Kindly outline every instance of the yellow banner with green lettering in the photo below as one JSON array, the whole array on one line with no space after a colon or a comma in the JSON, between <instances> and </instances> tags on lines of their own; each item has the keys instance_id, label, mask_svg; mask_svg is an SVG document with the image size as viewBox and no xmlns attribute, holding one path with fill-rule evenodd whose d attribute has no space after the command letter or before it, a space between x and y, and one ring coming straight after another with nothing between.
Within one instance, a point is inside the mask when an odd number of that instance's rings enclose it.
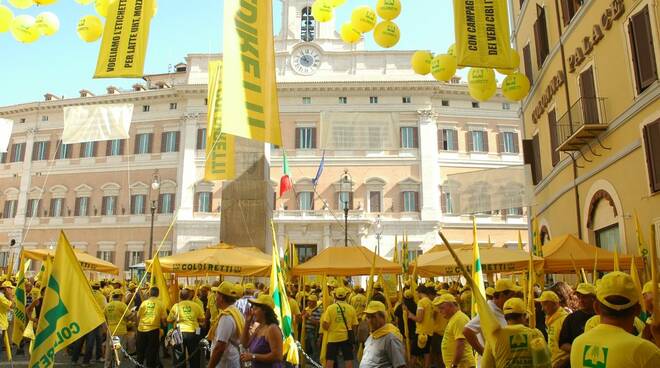
<instances>
[{"instance_id":1,"label":"yellow banner with green lettering","mask_svg":"<svg viewBox=\"0 0 660 368\"><path fill-rule=\"evenodd\" d=\"M207 113L208 119L207 126L206 149L205 180L209 181L214 180L230 180L234 178L235 174L235 136L222 133L222 85L221 81L222 71L222 61L209 61L209 77L207 101L208 108Z\"/></svg>"},{"instance_id":2,"label":"yellow banner with green lettering","mask_svg":"<svg viewBox=\"0 0 660 368\"><path fill-rule=\"evenodd\" d=\"M509 68L511 64L511 52L507 0L454 0L454 17L456 42L454 47L458 66L466 66L492 68Z\"/></svg>"},{"instance_id":3,"label":"yellow banner with green lettering","mask_svg":"<svg viewBox=\"0 0 660 368\"><path fill-rule=\"evenodd\" d=\"M142 77L151 20L154 14L154 0L116 0L109 5L94 78L136 77Z\"/></svg>"},{"instance_id":4,"label":"yellow banner with green lettering","mask_svg":"<svg viewBox=\"0 0 660 368\"><path fill-rule=\"evenodd\" d=\"M281 145L281 137L276 79L275 57L273 39L272 10L272 0L225 0L224 4L223 61L222 86L222 132L241 137Z\"/></svg>"}]
</instances>

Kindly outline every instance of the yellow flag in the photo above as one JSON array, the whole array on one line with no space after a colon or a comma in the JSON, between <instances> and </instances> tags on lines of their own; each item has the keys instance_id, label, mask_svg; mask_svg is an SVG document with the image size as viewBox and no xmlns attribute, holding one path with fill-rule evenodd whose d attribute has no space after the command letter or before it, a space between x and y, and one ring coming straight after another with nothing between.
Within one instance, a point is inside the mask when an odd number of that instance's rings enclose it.
<instances>
[{"instance_id":1,"label":"yellow flag","mask_svg":"<svg viewBox=\"0 0 660 368\"><path fill-rule=\"evenodd\" d=\"M224 0L223 58L222 85L222 132L245 138L281 145L281 137L277 91L272 18L272 1Z\"/></svg>"},{"instance_id":2,"label":"yellow flag","mask_svg":"<svg viewBox=\"0 0 660 368\"><path fill-rule=\"evenodd\" d=\"M80 265L64 233L60 232L59 240L55 253L51 275L43 284L46 288L41 311L41 316L37 328L29 366L33 368L53 366L55 354L94 329L105 321L103 313L93 297L92 291Z\"/></svg>"},{"instance_id":3,"label":"yellow flag","mask_svg":"<svg viewBox=\"0 0 660 368\"><path fill-rule=\"evenodd\" d=\"M207 102L208 107L207 112L208 119L207 126L206 149L205 180L209 181L216 180L230 180L234 178L235 174L235 136L222 133L222 85L221 81L222 71L222 61L210 61L208 66L209 70L209 76Z\"/></svg>"},{"instance_id":4,"label":"yellow flag","mask_svg":"<svg viewBox=\"0 0 660 368\"><path fill-rule=\"evenodd\" d=\"M473 290L472 307L471 313L473 318L477 313L477 298L475 298L473 294L480 293L485 300L485 295L484 280L482 270L479 247L477 237L477 230L476 219L477 218L473 217L473 256L472 273L472 277L477 287L472 289Z\"/></svg>"},{"instance_id":5,"label":"yellow flag","mask_svg":"<svg viewBox=\"0 0 660 368\"><path fill-rule=\"evenodd\" d=\"M159 299L167 309L171 309L172 305L171 301L168 287L160 264L159 256L157 252L152 263L151 270L151 274L150 285L159 288Z\"/></svg>"},{"instance_id":6,"label":"yellow flag","mask_svg":"<svg viewBox=\"0 0 660 368\"><path fill-rule=\"evenodd\" d=\"M150 23L153 16L154 0L118 0L109 5L94 78L135 78L142 77L147 47Z\"/></svg>"},{"instance_id":7,"label":"yellow flag","mask_svg":"<svg viewBox=\"0 0 660 368\"><path fill-rule=\"evenodd\" d=\"M641 282L635 261L635 257L634 254L631 258L630 270L630 274L636 289L639 295L641 301L642 291L642 286ZM645 303L640 303L642 310L646 312Z\"/></svg>"},{"instance_id":8,"label":"yellow flag","mask_svg":"<svg viewBox=\"0 0 660 368\"><path fill-rule=\"evenodd\" d=\"M395 241L393 253L393 260L391 260L395 263L399 263L399 259L398 242L397 236L395 234Z\"/></svg>"},{"instance_id":9,"label":"yellow flag","mask_svg":"<svg viewBox=\"0 0 660 368\"><path fill-rule=\"evenodd\" d=\"M520 231L518 231L518 250L523 250L523 247L522 236Z\"/></svg>"},{"instance_id":10,"label":"yellow flag","mask_svg":"<svg viewBox=\"0 0 660 368\"><path fill-rule=\"evenodd\" d=\"M617 245L615 245L614 254L614 271L620 271L619 253L618 250L619 246Z\"/></svg>"},{"instance_id":11,"label":"yellow flag","mask_svg":"<svg viewBox=\"0 0 660 368\"><path fill-rule=\"evenodd\" d=\"M19 270L17 277L17 283L15 293L15 302L13 308L14 317L13 322L12 338L11 339L14 344L19 345L23 337L23 332L27 326L28 320L26 313L26 297L25 284L26 280L25 277L24 258L22 253L20 257Z\"/></svg>"},{"instance_id":12,"label":"yellow flag","mask_svg":"<svg viewBox=\"0 0 660 368\"><path fill-rule=\"evenodd\" d=\"M454 0L455 50L458 65L489 68L512 68L507 0L478 1L468 0Z\"/></svg>"}]
</instances>

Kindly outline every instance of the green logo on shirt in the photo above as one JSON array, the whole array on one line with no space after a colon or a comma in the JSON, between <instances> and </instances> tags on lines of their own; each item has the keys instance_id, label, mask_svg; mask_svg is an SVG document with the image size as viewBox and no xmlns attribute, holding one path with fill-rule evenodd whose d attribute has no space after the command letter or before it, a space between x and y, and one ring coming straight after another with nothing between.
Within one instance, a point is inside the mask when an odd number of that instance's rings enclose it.
<instances>
[{"instance_id":1,"label":"green logo on shirt","mask_svg":"<svg viewBox=\"0 0 660 368\"><path fill-rule=\"evenodd\" d=\"M517 334L509 336L509 340L510 349L513 353L513 351L517 351L524 350L528 349L528 336L525 334Z\"/></svg>"},{"instance_id":2,"label":"green logo on shirt","mask_svg":"<svg viewBox=\"0 0 660 368\"><path fill-rule=\"evenodd\" d=\"M608 348L599 346L585 345L583 353L583 366L590 368L606 368L607 364Z\"/></svg>"}]
</instances>

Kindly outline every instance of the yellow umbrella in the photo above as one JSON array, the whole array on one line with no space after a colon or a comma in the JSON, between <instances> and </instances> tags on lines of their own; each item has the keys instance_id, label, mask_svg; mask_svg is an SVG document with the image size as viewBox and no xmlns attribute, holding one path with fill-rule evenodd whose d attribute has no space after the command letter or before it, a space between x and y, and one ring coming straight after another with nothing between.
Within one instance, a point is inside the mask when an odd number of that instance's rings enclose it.
<instances>
[{"instance_id":1,"label":"yellow umbrella","mask_svg":"<svg viewBox=\"0 0 660 368\"><path fill-rule=\"evenodd\" d=\"M271 257L254 247L240 247L222 243L215 246L191 251L160 258L161 267L164 273L174 273L180 276L198 276L213 275L236 276L269 276L271 268L272 261ZM146 261L147 269L151 261L151 259Z\"/></svg>"},{"instance_id":2,"label":"yellow umbrella","mask_svg":"<svg viewBox=\"0 0 660 368\"><path fill-rule=\"evenodd\" d=\"M339 246L326 248L317 255L306 262L293 268L292 274L296 276L303 275L320 275L324 274L338 276L347 276L370 275L374 252L362 246L353 246L349 247ZM397 274L401 273L401 265L390 261L382 257L376 256L374 274Z\"/></svg>"},{"instance_id":3,"label":"yellow umbrella","mask_svg":"<svg viewBox=\"0 0 660 368\"><path fill-rule=\"evenodd\" d=\"M598 260L597 267L598 271L612 271L614 268L614 253L587 243L571 234L556 237L546 243L543 247L543 253L545 262L543 270L547 273L574 273L576 268L592 269L594 266L594 260L597 254ZM619 255L621 269L630 269L631 257ZM637 264L640 268L643 264L642 259L637 259ZM574 269L572 257L575 263Z\"/></svg>"},{"instance_id":4,"label":"yellow umbrella","mask_svg":"<svg viewBox=\"0 0 660 368\"><path fill-rule=\"evenodd\" d=\"M528 252L519 250L499 247L480 247L480 255L483 273L499 273L520 271L528 269L529 261L529 256ZM417 274L426 277L460 275L460 270L448 250L443 251L438 251L428 252L418 257ZM470 247L462 247L453 247L459 258L466 265L472 265L473 251ZM542 267L544 260L540 257L534 257L534 265L538 268Z\"/></svg>"},{"instance_id":5,"label":"yellow umbrella","mask_svg":"<svg viewBox=\"0 0 660 368\"><path fill-rule=\"evenodd\" d=\"M100 259L86 253L76 250L73 250L84 271L93 271L111 274L119 274L119 269L114 264ZM49 256L54 257L55 250L41 249L24 249L23 253L26 258L40 261L44 261Z\"/></svg>"}]
</instances>

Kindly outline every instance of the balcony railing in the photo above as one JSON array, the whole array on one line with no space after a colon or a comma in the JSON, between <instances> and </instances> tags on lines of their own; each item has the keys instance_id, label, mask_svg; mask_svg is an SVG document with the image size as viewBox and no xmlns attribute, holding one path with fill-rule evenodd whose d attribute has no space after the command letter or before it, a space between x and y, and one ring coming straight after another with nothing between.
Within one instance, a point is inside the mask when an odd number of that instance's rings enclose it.
<instances>
[{"instance_id":1,"label":"balcony railing","mask_svg":"<svg viewBox=\"0 0 660 368\"><path fill-rule=\"evenodd\" d=\"M588 142L598 136L602 131L606 130L609 123L605 111L605 98L599 97L592 97L588 98L582 97L575 102L570 108L557 122L557 136L558 146L557 150L562 151L577 151Z\"/></svg>"}]
</instances>

